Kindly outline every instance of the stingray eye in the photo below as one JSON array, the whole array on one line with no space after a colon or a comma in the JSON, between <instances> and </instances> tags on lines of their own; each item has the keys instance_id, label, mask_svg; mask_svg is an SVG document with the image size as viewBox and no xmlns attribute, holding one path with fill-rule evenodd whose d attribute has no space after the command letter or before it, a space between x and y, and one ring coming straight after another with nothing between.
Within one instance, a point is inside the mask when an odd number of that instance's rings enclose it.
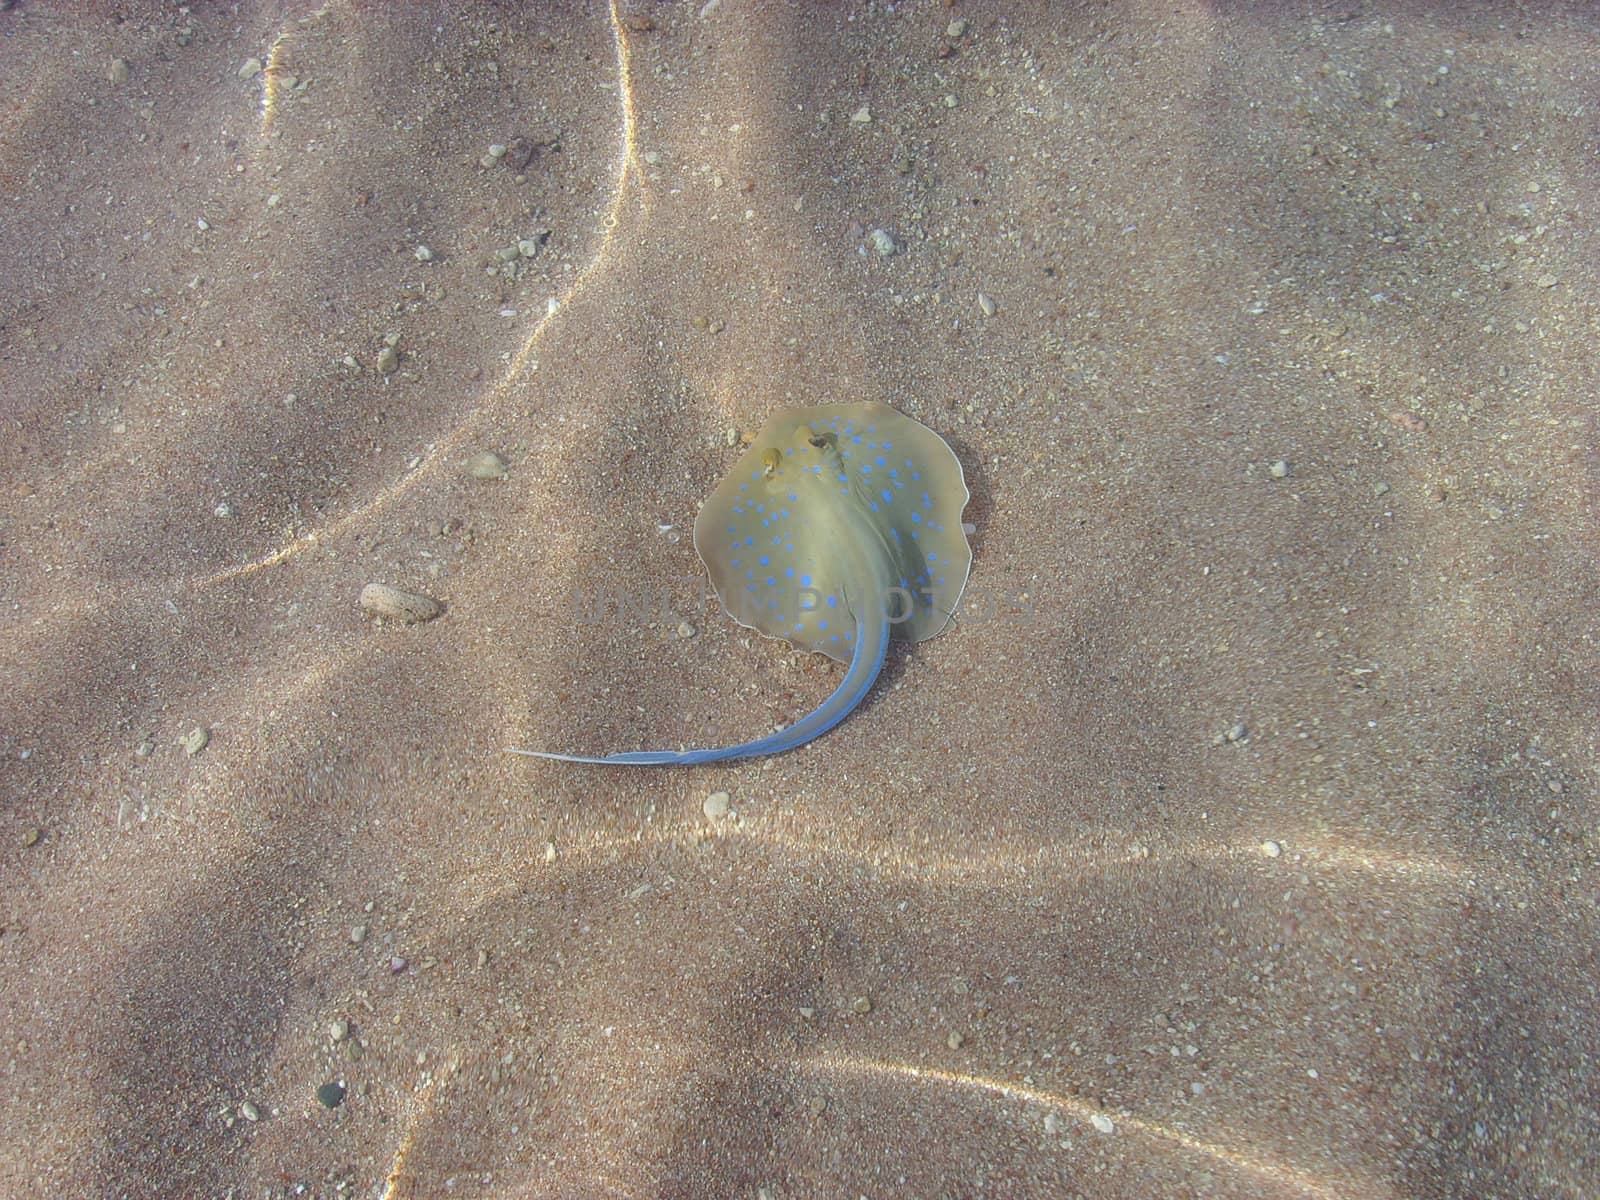
<instances>
[{"instance_id":1,"label":"stingray eye","mask_svg":"<svg viewBox=\"0 0 1600 1200\"><path fill-rule=\"evenodd\" d=\"M831 434L813 434L808 440L811 446L818 449L823 449L832 444L833 439Z\"/></svg>"},{"instance_id":2,"label":"stingray eye","mask_svg":"<svg viewBox=\"0 0 1600 1200\"><path fill-rule=\"evenodd\" d=\"M762 456L763 479L771 479L781 462L781 452L775 447L766 449Z\"/></svg>"}]
</instances>

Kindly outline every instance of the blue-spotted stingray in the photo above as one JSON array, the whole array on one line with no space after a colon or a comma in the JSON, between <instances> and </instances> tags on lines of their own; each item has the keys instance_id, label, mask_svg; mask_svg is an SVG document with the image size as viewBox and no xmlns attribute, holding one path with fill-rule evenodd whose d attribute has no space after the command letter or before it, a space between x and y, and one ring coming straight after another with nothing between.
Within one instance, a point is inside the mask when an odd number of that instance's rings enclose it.
<instances>
[{"instance_id":1,"label":"blue-spotted stingray","mask_svg":"<svg viewBox=\"0 0 1600 1200\"><path fill-rule=\"evenodd\" d=\"M883 667L890 637L917 642L938 635L950 620L968 576L972 556L960 518L969 497L960 462L941 436L885 404L864 402L781 410L772 416L742 457L705 502L695 523L694 542L724 609L740 624L849 664L844 680L820 706L790 726L751 741L716 749L624 752L598 757L520 750L511 752L572 762L629 765L689 765L772 754L793 749L827 732L860 705Z\"/></svg>"}]
</instances>

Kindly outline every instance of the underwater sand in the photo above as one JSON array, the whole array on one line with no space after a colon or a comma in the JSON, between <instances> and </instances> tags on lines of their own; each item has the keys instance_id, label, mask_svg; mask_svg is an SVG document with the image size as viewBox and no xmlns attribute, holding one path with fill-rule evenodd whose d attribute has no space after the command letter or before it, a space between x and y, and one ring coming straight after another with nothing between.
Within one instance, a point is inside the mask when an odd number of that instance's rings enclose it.
<instances>
[{"instance_id":1,"label":"underwater sand","mask_svg":"<svg viewBox=\"0 0 1600 1200\"><path fill-rule=\"evenodd\" d=\"M1592 5L1281 3L721 4L72 4L19 0L0 16L0 1194L152 1197L1573 1197L1600 1173L1596 546L1600 16ZM946 437L972 486L975 566L957 626L891 658L866 706L818 742L778 758L691 769L601 769L506 756L510 745L585 753L730 744L797 719L831 691L843 666L751 634L708 606L690 536L698 506L775 407L887 401ZM375 623L357 604L369 582L430 596L446 609L426 624ZM507 477L480 481L464 464L497 453Z\"/></svg>"}]
</instances>

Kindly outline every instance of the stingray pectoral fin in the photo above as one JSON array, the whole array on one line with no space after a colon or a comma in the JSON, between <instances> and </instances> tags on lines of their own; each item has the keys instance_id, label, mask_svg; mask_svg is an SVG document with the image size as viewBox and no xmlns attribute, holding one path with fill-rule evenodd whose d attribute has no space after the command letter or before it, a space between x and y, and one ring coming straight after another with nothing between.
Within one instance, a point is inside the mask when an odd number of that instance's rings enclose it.
<instances>
[{"instance_id":1,"label":"stingray pectoral fin","mask_svg":"<svg viewBox=\"0 0 1600 1200\"><path fill-rule=\"evenodd\" d=\"M890 633L889 621L880 617L858 627L856 644L847 675L824 702L802 719L767 736L729 747L705 750L624 752L602 757L579 756L512 748L509 753L568 762L614 765L692 765L773 754L793 749L827 732L859 706L882 669Z\"/></svg>"}]
</instances>

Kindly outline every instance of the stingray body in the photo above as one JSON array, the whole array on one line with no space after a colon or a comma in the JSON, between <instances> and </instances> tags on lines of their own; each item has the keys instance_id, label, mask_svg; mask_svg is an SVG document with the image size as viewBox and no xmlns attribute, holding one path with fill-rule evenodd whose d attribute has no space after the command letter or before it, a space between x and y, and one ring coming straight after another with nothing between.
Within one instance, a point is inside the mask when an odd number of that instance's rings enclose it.
<instances>
[{"instance_id":1,"label":"stingray body","mask_svg":"<svg viewBox=\"0 0 1600 1200\"><path fill-rule=\"evenodd\" d=\"M776 753L802 745L832 728L862 702L881 669L891 636L916 642L934 636L948 624L967 579L972 557L960 519L969 496L958 458L938 434L887 405L865 402L781 410L773 415L738 463L707 499L695 524L694 542L725 610L743 625L850 664L843 681L819 707L792 725L752 741L716 749L626 752L596 757L518 750L513 753L577 762L634 765L697 764Z\"/></svg>"}]
</instances>

